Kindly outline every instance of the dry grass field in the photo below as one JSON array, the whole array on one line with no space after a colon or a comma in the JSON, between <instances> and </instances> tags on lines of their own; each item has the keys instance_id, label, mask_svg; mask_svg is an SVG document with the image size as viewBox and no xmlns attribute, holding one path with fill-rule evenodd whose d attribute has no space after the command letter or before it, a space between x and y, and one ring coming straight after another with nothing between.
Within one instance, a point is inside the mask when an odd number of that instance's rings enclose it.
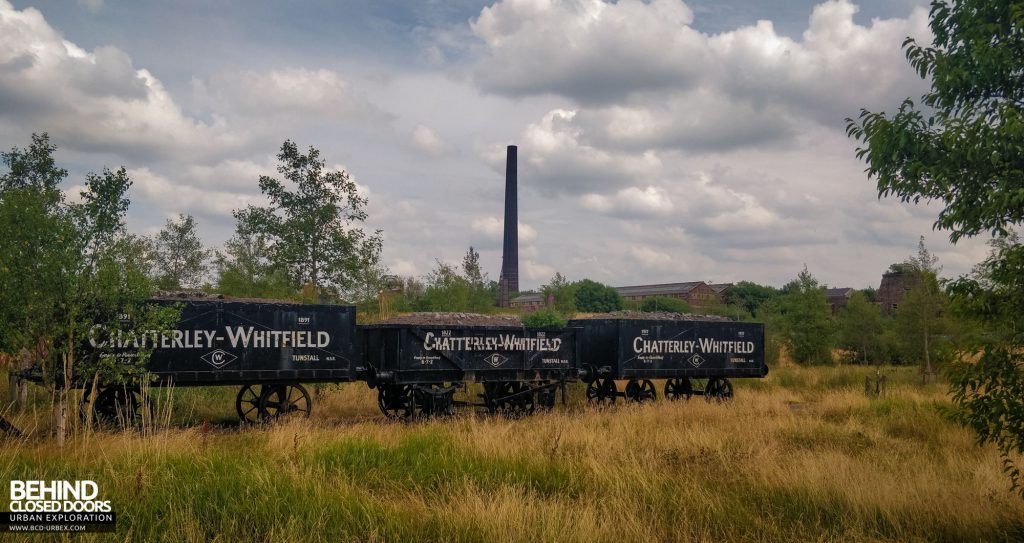
<instances>
[{"instance_id":1,"label":"dry grass field","mask_svg":"<svg viewBox=\"0 0 1024 543\"><path fill-rule=\"evenodd\" d=\"M152 433L78 433L64 451L45 439L45 397L37 397L37 411L12 417L33 435L0 443L0 469L8 479L94 479L119 516L116 534L84 534L80 540L157 541L557 541L561 542L688 541L1024 541L1024 501L1010 492L994 449L976 447L969 433L947 421L945 385L920 386L914 368L885 368L891 384L884 398L867 399L862 382L871 369L852 367L780 367L762 381L736 381L736 400L726 404L692 401L592 410L580 404L581 389L574 389L569 407L521 420L469 415L411 424L386 422L376 411L374 393L360 383L327 389L311 419L263 427L239 428L233 420L233 389L176 390L171 426Z\"/></svg>"}]
</instances>

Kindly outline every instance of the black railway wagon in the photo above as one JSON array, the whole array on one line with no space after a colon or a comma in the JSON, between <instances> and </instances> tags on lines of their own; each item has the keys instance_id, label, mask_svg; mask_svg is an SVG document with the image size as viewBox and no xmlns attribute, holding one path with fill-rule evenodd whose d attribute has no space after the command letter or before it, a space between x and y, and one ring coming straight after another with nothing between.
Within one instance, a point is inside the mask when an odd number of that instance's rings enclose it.
<instances>
[{"instance_id":1,"label":"black railway wagon","mask_svg":"<svg viewBox=\"0 0 1024 543\"><path fill-rule=\"evenodd\" d=\"M241 385L235 401L239 418L248 421L290 414L309 415L313 400L301 383L343 382L352 381L357 356L355 310L353 306L300 304L260 300L242 301L227 299L172 299L151 299L152 304L180 306L182 315L175 329L162 334L147 334L146 340L154 348L146 365L149 372L156 376L155 386L200 386ZM138 389L113 386L100 389L93 408L98 415L108 417L121 413L136 413L140 404ZM115 341L113 356L129 359L137 355L137 340L113 337L103 341Z\"/></svg>"},{"instance_id":2,"label":"black railway wagon","mask_svg":"<svg viewBox=\"0 0 1024 543\"><path fill-rule=\"evenodd\" d=\"M644 319L577 319L569 323L581 330L581 373L588 384L587 399L595 403L614 403L619 396L629 401L648 401L656 398L655 387L651 379L666 379L664 391L666 397L673 400L698 395L722 399L731 398L733 393L729 378L746 377L764 377L768 371L765 361L764 324L721 321L649 320ZM624 391L619 393L615 380L629 380Z\"/></svg>"},{"instance_id":3,"label":"black railway wagon","mask_svg":"<svg viewBox=\"0 0 1024 543\"><path fill-rule=\"evenodd\" d=\"M577 378L578 338L576 329L533 329L511 326L502 326L377 324L360 327L365 368L362 375L370 386L378 388L378 404L384 414L393 418L408 418L420 415L445 414L457 406L477 406L512 415L527 415L536 407L549 408L553 406L557 389L564 393L565 381ZM461 385L483 382L482 403L454 402L454 393Z\"/></svg>"}]
</instances>

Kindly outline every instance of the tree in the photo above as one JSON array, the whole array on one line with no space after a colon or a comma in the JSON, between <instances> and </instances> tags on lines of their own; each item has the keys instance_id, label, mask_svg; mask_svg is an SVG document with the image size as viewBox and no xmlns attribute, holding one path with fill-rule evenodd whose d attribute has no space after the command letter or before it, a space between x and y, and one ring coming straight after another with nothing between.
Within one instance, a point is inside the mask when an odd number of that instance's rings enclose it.
<instances>
[{"instance_id":1,"label":"tree","mask_svg":"<svg viewBox=\"0 0 1024 543\"><path fill-rule=\"evenodd\" d=\"M463 259L462 266L464 276L471 284L483 286L486 274L482 272L479 261L479 254L471 245Z\"/></svg>"},{"instance_id":2,"label":"tree","mask_svg":"<svg viewBox=\"0 0 1024 543\"><path fill-rule=\"evenodd\" d=\"M325 163L317 149L310 147L306 154L302 154L295 143L286 139L277 157L280 162L277 169L285 181L262 175L259 180L260 189L271 203L265 207L252 206L234 212L235 216L250 232L266 235L270 241L271 262L287 270L294 284L310 283L315 291L331 290L342 293L358 288L358 283L366 277L366 270L378 264L383 243L379 229L369 236L359 225L366 220L367 199L358 193L358 187L345 171L325 171Z\"/></svg>"},{"instance_id":3,"label":"tree","mask_svg":"<svg viewBox=\"0 0 1024 543\"><path fill-rule=\"evenodd\" d=\"M196 231L196 222L192 215L179 214L176 220L168 219L164 227L153 240L153 257L155 268L157 287L166 290L179 290L185 288L200 288L210 269L208 263L211 253L204 246Z\"/></svg>"},{"instance_id":4,"label":"tree","mask_svg":"<svg viewBox=\"0 0 1024 543\"><path fill-rule=\"evenodd\" d=\"M270 261L268 237L264 234L247 231L242 224L238 224L234 235L225 242L223 250L216 252L215 266L218 271L217 290L222 294L244 297L269 298L294 298L297 294L297 288L288 279L286 270L276 266Z\"/></svg>"},{"instance_id":5,"label":"tree","mask_svg":"<svg viewBox=\"0 0 1024 543\"><path fill-rule=\"evenodd\" d=\"M563 318L570 318L577 312L576 297L576 293L578 288L578 284L570 282L567 278L557 271L549 282L541 287L541 293L547 301L550 297L553 301L551 308Z\"/></svg>"},{"instance_id":6,"label":"tree","mask_svg":"<svg viewBox=\"0 0 1024 543\"><path fill-rule=\"evenodd\" d=\"M141 349L136 359L128 361L114 357L109 348L92 348L86 340L126 326L118 317L125 312L134 315L130 331L161 329L176 317L173 311L159 311L142 304L153 290L139 253L139 240L125 232L124 216L129 204L126 194L131 183L124 169L87 175L79 203L66 203L56 184L67 174L52 159L53 148L45 136L33 136L33 146L26 150L13 149L2 158L11 171L4 175L0 197L0 322L0 351L13 352L26 348L35 354L36 369L53 393L55 424L58 442L62 446L66 431L68 390L83 379L122 384L143 374L149 350Z\"/></svg>"},{"instance_id":7,"label":"tree","mask_svg":"<svg viewBox=\"0 0 1024 543\"><path fill-rule=\"evenodd\" d=\"M437 266L426 278L426 288L422 296L413 304L418 311L467 311L484 313L493 311L495 304L490 297L481 297L479 293L468 280L457 272L456 268L438 260Z\"/></svg>"},{"instance_id":8,"label":"tree","mask_svg":"<svg viewBox=\"0 0 1024 543\"><path fill-rule=\"evenodd\" d=\"M586 312L608 312L620 310L624 307L622 298L614 288L588 279L584 279L576 284L576 306L579 311Z\"/></svg>"},{"instance_id":9,"label":"tree","mask_svg":"<svg viewBox=\"0 0 1024 543\"><path fill-rule=\"evenodd\" d=\"M693 308L688 303L681 299L661 296L650 297L645 298L640 305L640 310L644 312L653 312L662 311L676 313L693 313Z\"/></svg>"},{"instance_id":10,"label":"tree","mask_svg":"<svg viewBox=\"0 0 1024 543\"><path fill-rule=\"evenodd\" d=\"M761 285L748 281L740 281L725 291L724 301L729 305L734 305L743 307L751 316L757 316L761 307L769 300L779 295L778 289L768 286Z\"/></svg>"},{"instance_id":11,"label":"tree","mask_svg":"<svg viewBox=\"0 0 1024 543\"><path fill-rule=\"evenodd\" d=\"M28 148L23 150L12 148L10 152L2 154L3 163L8 168L8 172L0 176L0 192L5 193L16 189L35 188L43 193L44 201L54 206L64 199L57 186L67 177L68 173L66 169L57 167L52 155L56 150L56 146L50 143L48 133L38 134L33 133L31 137L32 142Z\"/></svg>"},{"instance_id":12,"label":"tree","mask_svg":"<svg viewBox=\"0 0 1024 543\"><path fill-rule=\"evenodd\" d=\"M856 155L866 162L868 176L876 179L880 197L893 196L905 202L935 201L943 205L934 227L950 231L951 242L988 232L1004 242L1024 219L1024 80L1021 76L1024 71L1024 4L1018 1L1000 0L933 1L930 11L932 46L923 46L908 38L903 44L909 61L921 78L931 79L931 87L917 105L909 97L892 116L862 110L857 122L847 118L847 133L861 142ZM965 358L977 358L977 363L961 362L952 366L951 383L961 422L975 430L981 443L993 442L1000 448L1013 484L1024 495L1024 482L1012 456L1024 453L1024 341L1015 318L1024 307L1024 289L1020 289L1020 248L1012 242L995 248L981 270L982 276L960 278L949 287L962 315L978 320L991 331L969 342Z\"/></svg>"},{"instance_id":13,"label":"tree","mask_svg":"<svg viewBox=\"0 0 1024 543\"><path fill-rule=\"evenodd\" d=\"M905 261L903 269L914 277L913 286L903 299L896 312L895 319L896 330L901 340L901 357L907 361L921 361L923 378L927 382L934 381L933 361L938 353L935 337L943 335L949 330L945 316L947 302L945 294L940 286L938 278L939 267L937 258L926 249L923 236L919 239L918 252Z\"/></svg>"},{"instance_id":14,"label":"tree","mask_svg":"<svg viewBox=\"0 0 1024 543\"><path fill-rule=\"evenodd\" d=\"M862 110L857 121L847 119L847 133L866 145L857 150L857 157L866 162L868 175L877 179L880 196L896 196L906 203L932 199L944 205L934 226L949 230L952 241L986 232L1005 234L1008 228L1024 220L1024 197L1021 148L1024 143L1024 82L1019 75L1024 67L1021 3L1004 0L957 0L952 3L933 1L931 11L932 47L922 46L909 37L904 43L907 58L921 78L932 78L931 90L921 97L920 106L908 97L893 116Z\"/></svg>"},{"instance_id":15,"label":"tree","mask_svg":"<svg viewBox=\"0 0 1024 543\"><path fill-rule=\"evenodd\" d=\"M831 361L831 350L833 346L833 322L830 308L821 285L810 273L805 266L796 279L787 284L783 289L785 293L777 300L778 322L780 339L796 362L805 363L816 361Z\"/></svg>"},{"instance_id":16,"label":"tree","mask_svg":"<svg viewBox=\"0 0 1024 543\"><path fill-rule=\"evenodd\" d=\"M482 307L486 305L496 305L498 300L499 294L498 286L497 282L488 279L488 275L482 271L479 261L479 254L471 245L464 256L462 264L463 276L470 287L472 300L469 304L474 307Z\"/></svg>"},{"instance_id":17,"label":"tree","mask_svg":"<svg viewBox=\"0 0 1024 543\"><path fill-rule=\"evenodd\" d=\"M852 294L846 306L839 312L837 322L839 346L844 349L851 352L861 362L865 364L873 361L881 363L883 355L882 348L883 335L885 331L885 322L878 306L870 302L862 292L858 291Z\"/></svg>"},{"instance_id":18,"label":"tree","mask_svg":"<svg viewBox=\"0 0 1024 543\"><path fill-rule=\"evenodd\" d=\"M1004 459L1004 470L1010 475L1013 486L1024 496L1024 478L1018 460L1024 453L1024 365L1024 247L1017 233L1012 231L990 240L990 255L972 271L971 275L953 282L950 288L953 310L970 324L978 323L977 330L966 338L965 350L974 360L957 362L950 365L949 375L955 403L961 408L954 413L959 422L975 431L980 443L995 443Z\"/></svg>"}]
</instances>

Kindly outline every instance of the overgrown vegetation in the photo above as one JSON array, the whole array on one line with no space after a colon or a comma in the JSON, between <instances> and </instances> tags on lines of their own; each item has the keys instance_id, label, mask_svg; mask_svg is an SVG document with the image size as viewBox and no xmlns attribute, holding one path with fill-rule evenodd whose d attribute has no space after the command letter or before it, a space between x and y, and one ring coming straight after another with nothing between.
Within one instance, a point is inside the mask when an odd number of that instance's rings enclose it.
<instances>
[{"instance_id":1,"label":"overgrown vegetation","mask_svg":"<svg viewBox=\"0 0 1024 543\"><path fill-rule=\"evenodd\" d=\"M891 380L887 396L871 400L862 395L863 380L874 368L780 366L764 380L736 380L737 397L726 405L694 400L597 411L581 406L583 390L572 388L569 408L518 420L470 416L412 424L386 423L376 410L374 391L358 383L327 391L309 421L243 429L202 425L202 420L231 420L234 389L178 389L173 393L180 426L147 437L131 433L101 433L75 441L61 453L36 438L0 442L0 464L11 477L57 479L72 476L95 480L118 514L117 540L172 541L240 541L296 539L331 541L563 541L567 542L674 541L1016 541L1024 529L1024 503L1008 490L994 447L974 448L970 434L947 420L939 409L949 406L944 384L922 386L914 368L883 368ZM18 424L32 429L27 413Z\"/></svg>"},{"instance_id":2,"label":"overgrown vegetation","mask_svg":"<svg viewBox=\"0 0 1024 543\"><path fill-rule=\"evenodd\" d=\"M653 312L662 311L674 313L693 313L694 309L689 304L682 300L675 298L657 296L653 297L645 298L640 305L640 310L646 312Z\"/></svg>"},{"instance_id":3,"label":"overgrown vegetation","mask_svg":"<svg viewBox=\"0 0 1024 543\"><path fill-rule=\"evenodd\" d=\"M522 321L524 326L541 328L542 327L564 327L567 322L565 318L553 309L547 308L522 315Z\"/></svg>"},{"instance_id":4,"label":"overgrown vegetation","mask_svg":"<svg viewBox=\"0 0 1024 543\"><path fill-rule=\"evenodd\" d=\"M597 313L621 310L623 307L623 302L622 298L614 288L589 279L585 279L578 282L575 287L575 300L577 310L583 312L593 312Z\"/></svg>"},{"instance_id":5,"label":"overgrown vegetation","mask_svg":"<svg viewBox=\"0 0 1024 543\"><path fill-rule=\"evenodd\" d=\"M143 306L143 302L155 289L148 275L144 243L126 231L124 219L129 203L127 192L131 184L124 168L87 175L78 202L68 202L58 185L68 174L56 165L52 155L56 149L45 135L33 135L31 146L1 154L8 171L0 179L0 352L29 357L32 368L51 393L56 439L63 445L69 416L68 389L72 384L100 380L109 383L123 383L143 373L150 347L142 346L134 359L112 359L112 338L125 334L140 338L146 330L163 330L178 317L173 310Z\"/></svg>"},{"instance_id":6,"label":"overgrown vegetation","mask_svg":"<svg viewBox=\"0 0 1024 543\"><path fill-rule=\"evenodd\" d=\"M1024 146L1024 59L1024 2L1012 0L958 0L951 2L934 0L930 12L931 45L922 45L909 38L904 42L906 56L921 78L930 81L930 89L917 103L908 97L893 115L863 110L857 120L848 119L847 133L863 145L856 155L866 162L868 175L876 180L880 197L894 196L905 202L935 201L942 206L934 226L949 231L951 241L986 234L997 239L993 254L972 277L962 277L949 288L962 319L980 322L984 332L962 341L962 356L953 368L953 388L961 422L974 429L980 443L995 442L1003 453L1006 470L1024 497L1024 479L1019 458L1024 454L1024 334L1019 324L1024 303L1024 289L1020 289L1024 248L1013 233L1024 221L1024 181L1021 150ZM932 293L921 292L916 301L927 314ZM928 361L931 345L923 344L923 353Z\"/></svg>"}]
</instances>

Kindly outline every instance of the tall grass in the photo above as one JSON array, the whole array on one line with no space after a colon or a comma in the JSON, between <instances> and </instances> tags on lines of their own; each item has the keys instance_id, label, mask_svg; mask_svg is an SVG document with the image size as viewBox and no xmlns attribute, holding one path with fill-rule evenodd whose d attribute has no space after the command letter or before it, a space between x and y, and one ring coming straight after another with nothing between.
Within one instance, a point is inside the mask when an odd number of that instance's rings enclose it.
<instances>
[{"instance_id":1,"label":"tall grass","mask_svg":"<svg viewBox=\"0 0 1024 543\"><path fill-rule=\"evenodd\" d=\"M117 534L86 534L83 540L168 541L653 541L1020 541L1024 536L1024 503L1009 491L995 450L975 447L971 435L947 421L940 409L948 405L942 385L921 387L913 370L891 369L888 395L872 400L863 395L863 377L874 368L776 368L765 381L738 382L736 400L725 405L695 400L594 411L579 404L580 391L574 389L570 408L521 420L471 416L412 424L388 423L375 413L373 392L358 384L326 390L311 419L245 429L230 424L235 389L174 390L176 419L171 428L151 435L99 432L58 451L42 434L0 444L0 470L10 478L96 480L119 516Z\"/></svg>"}]
</instances>

